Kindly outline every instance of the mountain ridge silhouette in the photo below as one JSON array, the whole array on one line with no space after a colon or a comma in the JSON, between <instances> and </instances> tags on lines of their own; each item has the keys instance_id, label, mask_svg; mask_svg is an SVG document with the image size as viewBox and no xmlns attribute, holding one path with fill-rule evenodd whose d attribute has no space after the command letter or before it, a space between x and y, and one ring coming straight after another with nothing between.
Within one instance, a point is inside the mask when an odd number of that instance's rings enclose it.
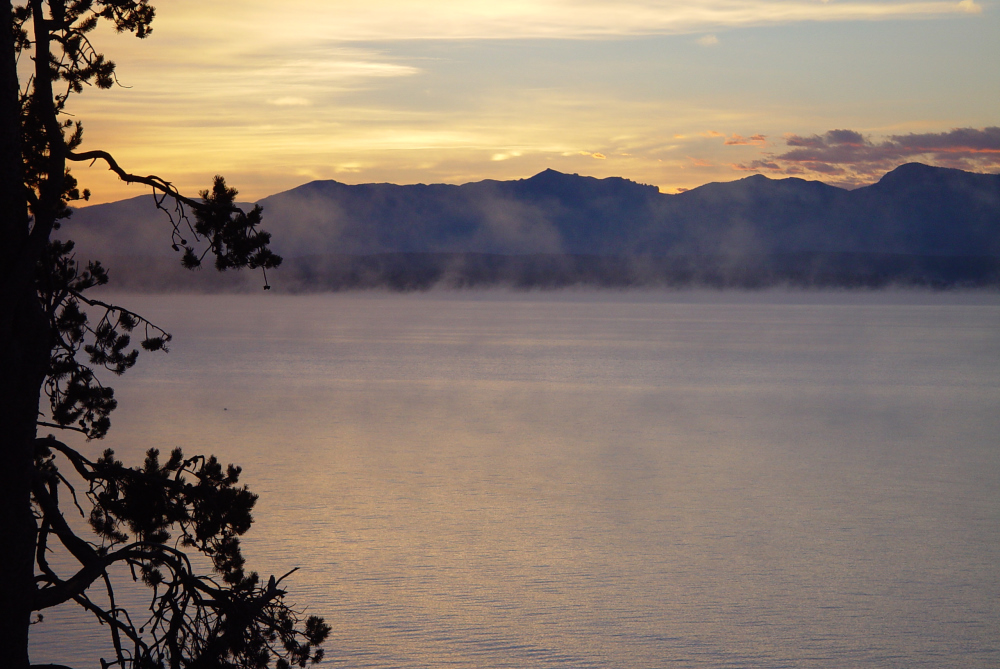
<instances>
[{"instance_id":1,"label":"mountain ridge silhouette","mask_svg":"<svg viewBox=\"0 0 1000 669\"><path fill-rule=\"evenodd\" d=\"M1000 258L1000 175L973 173L912 163L897 167L869 186L851 190L797 178L772 179L760 174L729 182L710 183L678 194L661 194L657 188L619 177L601 179L546 170L528 178L508 181L486 180L461 184L344 184L333 180L314 181L262 199L265 227L274 234L273 248L293 265L313 267L311 276L322 276L323 259L346 268L350 258L370 258L355 265L377 275L392 264L404 274L439 263L438 277L454 276L456 259L465 253L470 261L458 264L483 268L482 257L519 258L492 263L525 269L524 257L590 257L591 267L610 267L613 258L622 259L622 267L639 258L653 260L661 279L669 264L688 268L673 275L699 275L698 268L744 266L745 274L787 281L789 268L822 265L834 284L887 273L914 283L991 283L991 258ZM65 226L67 237L76 239L81 253L98 257L169 257L168 232L151 203L151 195L77 210ZM899 258L949 258L953 261L900 262ZM963 275L961 257L980 270ZM929 267L949 266L950 280ZM398 259L415 254L423 257L404 262ZM543 263L552 277L556 265ZM579 262L572 262L576 275L582 271ZM373 269L374 255L384 260ZM626 277L611 282L628 284Z\"/></svg>"}]
</instances>

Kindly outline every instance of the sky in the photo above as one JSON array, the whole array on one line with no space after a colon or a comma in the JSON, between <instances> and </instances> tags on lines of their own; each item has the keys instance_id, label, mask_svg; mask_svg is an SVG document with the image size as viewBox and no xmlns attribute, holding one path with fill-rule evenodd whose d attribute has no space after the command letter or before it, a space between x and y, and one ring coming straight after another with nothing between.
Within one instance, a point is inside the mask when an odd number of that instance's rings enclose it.
<instances>
[{"instance_id":1,"label":"sky","mask_svg":"<svg viewBox=\"0 0 1000 669\"><path fill-rule=\"evenodd\" d=\"M129 172L160 175L191 194L209 186L213 174L223 174L248 202L321 178L344 182L445 183L526 178L547 168L597 177L620 176L676 193L712 181L732 181L758 172L774 178L793 176L849 187L871 183L899 164L916 161L983 172L1000 173L1000 0L490 0L286 0L280 4L258 0L174 0L158 3L152 36L142 40L105 30L94 35L97 46L118 65L119 86L107 92L90 88L71 102L71 113L85 124L84 149L108 149ZM144 194L144 187L124 185L99 165L73 168L98 203Z\"/></svg>"}]
</instances>

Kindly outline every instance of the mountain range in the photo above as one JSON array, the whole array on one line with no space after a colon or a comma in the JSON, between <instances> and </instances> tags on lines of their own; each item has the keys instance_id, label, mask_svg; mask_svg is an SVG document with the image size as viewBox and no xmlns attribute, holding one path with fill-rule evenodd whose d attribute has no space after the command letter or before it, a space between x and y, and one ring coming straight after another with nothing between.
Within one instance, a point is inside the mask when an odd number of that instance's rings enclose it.
<instances>
[{"instance_id":1,"label":"mountain range","mask_svg":"<svg viewBox=\"0 0 1000 669\"><path fill-rule=\"evenodd\" d=\"M620 178L599 179L547 170L527 179L448 185L345 184L334 181L315 181L261 200L266 228L274 234L272 246L287 262L273 274L274 285L289 290L317 290L386 285L396 288L506 284L519 286L604 285L703 285L752 287L779 284L822 286L876 286L899 284L942 286L1000 286L1000 175L980 174L913 163L900 166L870 186L849 190L798 178L771 179L759 174L728 183L712 183L678 194L663 194L655 187ZM247 285L246 277L183 273L169 243L169 222L154 206L150 195L80 209L64 224L64 236L76 240L79 256L105 258L121 288L157 289L206 287L232 289Z\"/></svg>"}]
</instances>

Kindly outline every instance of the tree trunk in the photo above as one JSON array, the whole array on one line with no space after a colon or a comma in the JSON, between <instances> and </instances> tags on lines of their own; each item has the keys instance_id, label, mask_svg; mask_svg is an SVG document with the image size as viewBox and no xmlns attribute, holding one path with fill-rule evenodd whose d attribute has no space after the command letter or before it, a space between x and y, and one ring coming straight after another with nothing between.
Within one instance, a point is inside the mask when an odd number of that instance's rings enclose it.
<instances>
[{"instance_id":1,"label":"tree trunk","mask_svg":"<svg viewBox=\"0 0 1000 669\"><path fill-rule=\"evenodd\" d=\"M0 429L2 433L0 476L0 604L0 654L6 667L21 669L28 667L28 634L35 591L33 561L37 529L31 508L30 491L33 472L33 446L40 388L44 378L47 356L45 319L39 319L40 311L33 294L18 304L3 304L5 326L12 325L11 329L0 333L0 379ZM12 310L15 318L8 318Z\"/></svg>"},{"instance_id":2,"label":"tree trunk","mask_svg":"<svg viewBox=\"0 0 1000 669\"><path fill-rule=\"evenodd\" d=\"M20 131L20 108L14 44L12 38L12 2L0 0L0 459L0 622L0 656L5 667L24 669L28 667L28 635L34 589L33 561L36 527L30 504L30 490L33 467L32 453L40 390L47 363L48 325L38 303L33 283L34 253L28 248L28 218L24 193Z\"/></svg>"},{"instance_id":3,"label":"tree trunk","mask_svg":"<svg viewBox=\"0 0 1000 669\"><path fill-rule=\"evenodd\" d=\"M18 226L20 235L26 236L27 232L25 225L26 207L23 193L22 164L20 133L20 108L15 49L12 37L13 27L13 8L10 0L0 0L0 162L0 220L2 224L0 244L0 258L7 261L7 251L12 240L9 235L14 231L11 226Z\"/></svg>"}]
</instances>

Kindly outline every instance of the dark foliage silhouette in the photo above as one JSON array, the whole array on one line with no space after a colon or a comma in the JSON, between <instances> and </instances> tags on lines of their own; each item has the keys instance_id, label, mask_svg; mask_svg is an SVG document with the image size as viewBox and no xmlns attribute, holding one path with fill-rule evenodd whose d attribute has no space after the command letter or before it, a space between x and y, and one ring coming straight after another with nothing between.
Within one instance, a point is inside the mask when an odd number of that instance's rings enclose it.
<instances>
[{"instance_id":1,"label":"dark foliage silhouette","mask_svg":"<svg viewBox=\"0 0 1000 669\"><path fill-rule=\"evenodd\" d=\"M246 213L234 205L235 191L219 176L199 200L186 197L162 177L130 175L104 150L78 151L83 141L83 124L67 116L67 101L87 87L108 88L115 84L115 64L98 51L89 38L101 21L141 38L149 34L155 10L144 0L30 0L23 5L4 0L0 7L3 54L0 58L0 373L0 423L3 464L0 471L0 649L4 667L27 669L29 629L49 607L74 602L90 613L110 637L115 656L100 659L101 667L303 667L323 658L320 646L331 631L321 618L303 615L285 601L284 576L263 581L245 566L239 539L250 527L256 496L239 482L240 468L203 455L187 456L177 448L165 460L152 448L138 467L125 466L109 448L95 457L87 454L91 441L106 436L117 401L102 376L123 374L136 363L140 351L166 351L171 335L135 312L85 295L89 289L108 282L108 273L98 261L78 262L72 241L59 241L60 221L71 215L70 202L87 198L68 169L69 162L102 161L124 181L148 185L171 222L172 245L185 267L195 268L211 253L218 270L249 268L265 272L282 261L267 248L271 236L260 228L261 208ZM118 565L149 593L147 610L128 611L116 602L113 572ZM53 429L85 435L88 445L76 448L53 436ZM72 568L51 558L56 550L71 558ZM71 521L76 512L89 523ZM19 79L19 65L31 74Z\"/></svg>"}]
</instances>

